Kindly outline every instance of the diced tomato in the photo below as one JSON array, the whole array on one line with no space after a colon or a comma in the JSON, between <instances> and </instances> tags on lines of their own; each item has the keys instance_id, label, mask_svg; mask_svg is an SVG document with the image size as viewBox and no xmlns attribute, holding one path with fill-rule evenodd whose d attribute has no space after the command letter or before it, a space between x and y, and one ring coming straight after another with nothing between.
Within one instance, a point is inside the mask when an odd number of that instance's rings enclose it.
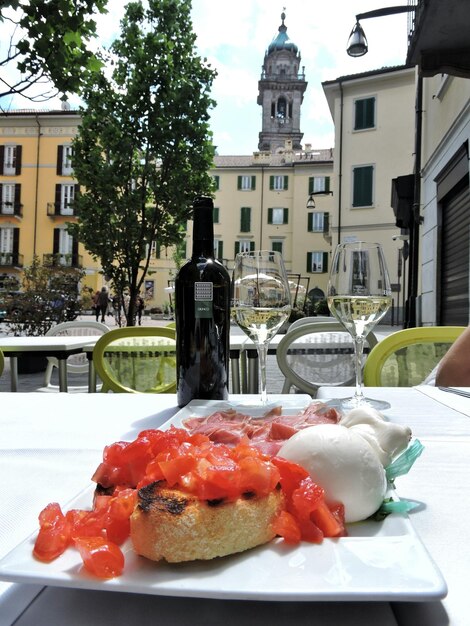
<instances>
[{"instance_id":1,"label":"diced tomato","mask_svg":"<svg viewBox=\"0 0 470 626\"><path fill-rule=\"evenodd\" d=\"M86 538L79 538L75 540L75 544L83 561L85 568L92 574L100 578L113 578L122 574L124 566L124 555L118 546L114 543L101 537L88 537Z\"/></svg>"},{"instance_id":2,"label":"diced tomato","mask_svg":"<svg viewBox=\"0 0 470 626\"><path fill-rule=\"evenodd\" d=\"M330 510L325 502L321 501L319 505L311 512L311 519L322 532L325 537L336 537L344 535L344 526L337 519Z\"/></svg>"},{"instance_id":3,"label":"diced tomato","mask_svg":"<svg viewBox=\"0 0 470 626\"><path fill-rule=\"evenodd\" d=\"M319 486L308 476L302 480L297 488L293 491L291 496L293 505L300 518L308 519L313 511L323 502L324 494L324 490Z\"/></svg>"},{"instance_id":4,"label":"diced tomato","mask_svg":"<svg viewBox=\"0 0 470 626\"><path fill-rule=\"evenodd\" d=\"M258 458L250 457L246 457L241 459L239 464L241 472L241 492L253 492L258 496L262 497L267 495L275 489L280 480L280 475L279 471L273 464L268 461L264 461Z\"/></svg>"},{"instance_id":5,"label":"diced tomato","mask_svg":"<svg viewBox=\"0 0 470 626\"><path fill-rule=\"evenodd\" d=\"M51 503L42 510L39 516L40 529L36 539L33 551L34 556L40 560L45 562L49 562L61 555L70 544L71 540L71 525L63 513L58 503Z\"/></svg>"},{"instance_id":6,"label":"diced tomato","mask_svg":"<svg viewBox=\"0 0 470 626\"><path fill-rule=\"evenodd\" d=\"M190 455L173 458L167 461L160 461L159 466L164 479L165 479L170 487L173 487L183 475L195 469L197 462L196 457ZM148 473L147 469L146 475Z\"/></svg>"},{"instance_id":7,"label":"diced tomato","mask_svg":"<svg viewBox=\"0 0 470 626\"><path fill-rule=\"evenodd\" d=\"M301 531L299 525L293 515L286 511L281 511L273 523L273 529L276 534L284 539L285 542L289 544L298 544L301 539Z\"/></svg>"},{"instance_id":8,"label":"diced tomato","mask_svg":"<svg viewBox=\"0 0 470 626\"><path fill-rule=\"evenodd\" d=\"M290 497L292 493L299 485L303 479L309 476L308 472L304 468L281 457L276 456L271 459L272 463L277 467L280 473L280 483L285 494Z\"/></svg>"}]
</instances>

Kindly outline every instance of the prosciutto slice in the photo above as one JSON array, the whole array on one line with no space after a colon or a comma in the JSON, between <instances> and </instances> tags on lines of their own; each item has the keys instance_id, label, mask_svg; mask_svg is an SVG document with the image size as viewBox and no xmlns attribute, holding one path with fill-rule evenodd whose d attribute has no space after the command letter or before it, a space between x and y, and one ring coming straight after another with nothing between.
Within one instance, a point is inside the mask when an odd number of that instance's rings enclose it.
<instances>
[{"instance_id":1,"label":"prosciutto slice","mask_svg":"<svg viewBox=\"0 0 470 626\"><path fill-rule=\"evenodd\" d=\"M183 426L192 434L203 434L209 437L212 441L229 445L236 445L245 441L256 447L266 454L272 456L276 455L283 443L299 430L320 424L335 424L339 422L340 416L336 409L330 408L320 402L315 401L299 414L293 415L282 415L280 407L259 418L252 417L233 409L225 411L218 411L206 417L190 417L183 421Z\"/></svg>"}]
</instances>

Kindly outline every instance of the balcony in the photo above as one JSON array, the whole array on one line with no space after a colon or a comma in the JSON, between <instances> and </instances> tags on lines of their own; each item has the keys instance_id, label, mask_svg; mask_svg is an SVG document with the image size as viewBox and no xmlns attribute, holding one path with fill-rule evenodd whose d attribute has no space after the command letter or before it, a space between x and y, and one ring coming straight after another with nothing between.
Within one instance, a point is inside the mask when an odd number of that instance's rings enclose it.
<instances>
[{"instance_id":1,"label":"balcony","mask_svg":"<svg viewBox=\"0 0 470 626\"><path fill-rule=\"evenodd\" d=\"M11 202L0 202L0 215L7 216L22 217L23 204L19 203Z\"/></svg>"},{"instance_id":2,"label":"balcony","mask_svg":"<svg viewBox=\"0 0 470 626\"><path fill-rule=\"evenodd\" d=\"M48 202L47 205L47 215L50 217L77 217L77 210L70 206L64 205L63 203L55 202Z\"/></svg>"},{"instance_id":3,"label":"balcony","mask_svg":"<svg viewBox=\"0 0 470 626\"><path fill-rule=\"evenodd\" d=\"M23 257L24 256L16 252L0 252L0 267L5 268L22 268L24 263Z\"/></svg>"},{"instance_id":4,"label":"balcony","mask_svg":"<svg viewBox=\"0 0 470 626\"><path fill-rule=\"evenodd\" d=\"M409 4L417 7L410 26L407 59L407 63L414 65L419 65L423 76L432 76L439 73L445 73L470 79L470 10L467 2L460 0L410 0Z\"/></svg>"},{"instance_id":5,"label":"balcony","mask_svg":"<svg viewBox=\"0 0 470 626\"><path fill-rule=\"evenodd\" d=\"M81 268L83 265L82 256L80 255L69 253L66 254L62 253L55 253L51 254L43 254L43 264L48 266L57 267L64 267Z\"/></svg>"}]
</instances>

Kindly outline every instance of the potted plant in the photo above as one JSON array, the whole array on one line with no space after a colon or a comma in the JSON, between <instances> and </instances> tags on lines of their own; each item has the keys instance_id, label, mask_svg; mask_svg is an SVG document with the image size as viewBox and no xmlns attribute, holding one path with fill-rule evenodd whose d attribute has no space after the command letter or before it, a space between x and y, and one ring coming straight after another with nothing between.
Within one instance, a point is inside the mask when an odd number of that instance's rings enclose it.
<instances>
[{"instance_id":1,"label":"potted plant","mask_svg":"<svg viewBox=\"0 0 470 626\"><path fill-rule=\"evenodd\" d=\"M75 319L80 312L81 304L78 294L78 285L85 273L81 269L49 264L41 264L39 258L34 256L31 266L24 268L22 285L23 290L9 297L7 305L7 325L9 332L17 336L21 335L30 336L43 336L55 324ZM29 354L18 359L18 373L30 373L44 370L47 364L47 359Z\"/></svg>"}]
</instances>

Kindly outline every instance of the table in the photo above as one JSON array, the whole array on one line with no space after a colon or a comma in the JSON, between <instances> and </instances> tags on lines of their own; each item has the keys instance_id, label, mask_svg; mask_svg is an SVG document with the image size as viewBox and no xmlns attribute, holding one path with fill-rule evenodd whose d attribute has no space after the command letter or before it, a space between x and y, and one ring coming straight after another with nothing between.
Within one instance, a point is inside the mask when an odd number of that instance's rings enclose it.
<instances>
[{"instance_id":1,"label":"table","mask_svg":"<svg viewBox=\"0 0 470 626\"><path fill-rule=\"evenodd\" d=\"M67 391L67 374L66 361L69 356L75 354L82 352L85 346L93 346L100 336L47 336L33 337L22 336L18 337L4 337L0 338L0 347L4 354L10 358L11 372L11 391L15 393L18 389L18 357L27 353L33 353L37 356L53 356L58 359L59 381L59 389L62 393Z\"/></svg>"},{"instance_id":2,"label":"table","mask_svg":"<svg viewBox=\"0 0 470 626\"><path fill-rule=\"evenodd\" d=\"M391 402L390 419L409 424L426 449L409 475L397 479L399 495L422 502L423 506L412 515L413 524L447 580L450 594L442 602L422 603L404 602L314 603L254 602L176 598L56 588L33 585L0 583L0 625L31 626L62 624L81 626L85 624L116 625L134 623L144 626L156 623L177 626L194 624L234 626L242 623L275 626L290 624L316 626L422 626L468 626L468 588L470 555L466 538L470 508L463 493L470 481L470 402L432 388L368 390L368 394L378 395ZM0 510L0 558L36 529L38 511L50 500L63 504L89 484L90 474L100 459L104 445L121 438L129 439L145 428L158 427L177 411L175 395L79 394L3 393L0 417L0 465L2 506ZM323 398L351 394L352 388L321 388L319 392ZM231 396L234 400L254 401L258 396Z\"/></svg>"}]
</instances>

